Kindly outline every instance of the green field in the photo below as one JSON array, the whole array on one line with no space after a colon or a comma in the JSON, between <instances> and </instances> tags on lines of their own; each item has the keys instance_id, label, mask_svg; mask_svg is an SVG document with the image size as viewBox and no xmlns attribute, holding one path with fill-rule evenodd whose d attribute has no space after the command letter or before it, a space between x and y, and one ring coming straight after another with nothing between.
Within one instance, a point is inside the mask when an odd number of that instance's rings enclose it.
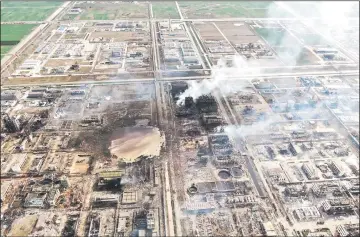
<instances>
[{"instance_id":1,"label":"green field","mask_svg":"<svg viewBox=\"0 0 360 237\"><path fill-rule=\"evenodd\" d=\"M4 24L6 25L1 25L1 41L20 41L24 36L29 34L32 30L33 28L37 26L38 25L32 24L24 24L12 25L8 25Z\"/></svg>"},{"instance_id":2,"label":"green field","mask_svg":"<svg viewBox=\"0 0 360 237\"><path fill-rule=\"evenodd\" d=\"M302 40L305 45L313 46L317 45L321 45L324 46L328 45L328 43L322 36L315 34L296 34L297 37Z\"/></svg>"},{"instance_id":3,"label":"green field","mask_svg":"<svg viewBox=\"0 0 360 237\"><path fill-rule=\"evenodd\" d=\"M63 20L73 20L78 16L75 14L66 14L60 19Z\"/></svg>"},{"instance_id":4,"label":"green field","mask_svg":"<svg viewBox=\"0 0 360 237\"><path fill-rule=\"evenodd\" d=\"M271 17L276 18L289 18L294 17L292 14L274 4L267 8L255 8L253 9L249 8L247 9L249 18L250 17L259 18Z\"/></svg>"},{"instance_id":5,"label":"green field","mask_svg":"<svg viewBox=\"0 0 360 237\"><path fill-rule=\"evenodd\" d=\"M51 2L16 2L8 1L6 2L1 2L1 22L24 21L40 21L44 20L56 10L63 2L49 1Z\"/></svg>"},{"instance_id":6,"label":"green field","mask_svg":"<svg viewBox=\"0 0 360 237\"><path fill-rule=\"evenodd\" d=\"M123 2L114 5L110 2L97 2L96 4L86 3L88 2L83 2L76 5L82 9L81 13L74 16L67 14L62 17L62 20L72 19L75 20L110 20L128 18L148 18L148 3L139 3Z\"/></svg>"},{"instance_id":7,"label":"green field","mask_svg":"<svg viewBox=\"0 0 360 237\"><path fill-rule=\"evenodd\" d=\"M279 28L255 28L256 32L261 36L272 46L284 46L290 45L293 43L297 43L293 41L295 40L295 39L287 33L285 29Z\"/></svg>"},{"instance_id":8,"label":"green field","mask_svg":"<svg viewBox=\"0 0 360 237\"><path fill-rule=\"evenodd\" d=\"M10 46L1 46L1 60L13 47L13 45L8 45Z\"/></svg>"},{"instance_id":9,"label":"green field","mask_svg":"<svg viewBox=\"0 0 360 237\"><path fill-rule=\"evenodd\" d=\"M116 9L114 10L96 10L88 11L82 14L81 15L80 20L105 20L116 19L116 15L117 11Z\"/></svg>"},{"instance_id":10,"label":"green field","mask_svg":"<svg viewBox=\"0 0 360 237\"><path fill-rule=\"evenodd\" d=\"M1 46L1 53L2 55L8 53L13 47L13 45L9 45L7 46Z\"/></svg>"},{"instance_id":11,"label":"green field","mask_svg":"<svg viewBox=\"0 0 360 237\"><path fill-rule=\"evenodd\" d=\"M151 2L152 6L152 9L154 18L166 18L177 19L181 18L179 16L175 2Z\"/></svg>"},{"instance_id":12,"label":"green field","mask_svg":"<svg viewBox=\"0 0 360 237\"><path fill-rule=\"evenodd\" d=\"M44 7L57 7L63 4L63 2L59 1L3 1L1 2L1 6L2 8L13 7L19 8Z\"/></svg>"}]
</instances>

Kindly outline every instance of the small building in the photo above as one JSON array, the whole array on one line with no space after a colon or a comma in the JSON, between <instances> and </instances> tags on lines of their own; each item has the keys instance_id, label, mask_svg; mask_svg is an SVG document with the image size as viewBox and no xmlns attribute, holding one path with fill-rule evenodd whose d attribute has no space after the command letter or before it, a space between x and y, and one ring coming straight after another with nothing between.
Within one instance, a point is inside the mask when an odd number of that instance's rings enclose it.
<instances>
[{"instance_id":1,"label":"small building","mask_svg":"<svg viewBox=\"0 0 360 237\"><path fill-rule=\"evenodd\" d=\"M79 14L83 11L81 10L83 9L76 7L73 8L68 11L68 14Z\"/></svg>"},{"instance_id":2,"label":"small building","mask_svg":"<svg viewBox=\"0 0 360 237\"><path fill-rule=\"evenodd\" d=\"M316 48L318 49L314 49L314 53L315 52L318 54L337 54L338 52L338 50L331 48Z\"/></svg>"}]
</instances>

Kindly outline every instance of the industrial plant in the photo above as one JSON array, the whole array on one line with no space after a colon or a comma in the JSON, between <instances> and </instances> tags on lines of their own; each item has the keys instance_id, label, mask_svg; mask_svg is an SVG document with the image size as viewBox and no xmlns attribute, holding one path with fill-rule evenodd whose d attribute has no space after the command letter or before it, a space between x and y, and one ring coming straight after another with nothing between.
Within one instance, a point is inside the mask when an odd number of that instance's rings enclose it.
<instances>
[{"instance_id":1,"label":"industrial plant","mask_svg":"<svg viewBox=\"0 0 360 237\"><path fill-rule=\"evenodd\" d=\"M86 236L90 237L111 236L119 237L182 236L292 236L300 237L321 236L342 237L359 236L359 44L359 10L349 3L309 2L202 2L70 1L58 3L42 2L17 2L3 1L1 5L4 28L32 26L31 30L5 52L10 44L2 28L1 92L1 236ZM334 18L341 20L342 24L328 23Z\"/></svg>"}]
</instances>

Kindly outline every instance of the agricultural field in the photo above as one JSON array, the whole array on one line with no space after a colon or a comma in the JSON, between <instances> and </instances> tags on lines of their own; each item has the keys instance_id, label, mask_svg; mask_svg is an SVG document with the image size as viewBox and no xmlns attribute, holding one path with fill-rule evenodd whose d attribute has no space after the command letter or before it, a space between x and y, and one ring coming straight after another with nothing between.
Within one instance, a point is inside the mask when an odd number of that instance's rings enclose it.
<instances>
[{"instance_id":1,"label":"agricultural field","mask_svg":"<svg viewBox=\"0 0 360 237\"><path fill-rule=\"evenodd\" d=\"M65 14L62 18L62 20L111 20L127 18L148 18L148 3L138 2L140 3L122 2L117 3L103 2L96 2L96 4L89 2L85 2L74 5L78 7L82 10L80 14ZM118 6L114 6L115 3Z\"/></svg>"},{"instance_id":2,"label":"agricultural field","mask_svg":"<svg viewBox=\"0 0 360 237\"><path fill-rule=\"evenodd\" d=\"M289 6L297 13L301 16L306 17L317 17L326 15L327 17L331 17L331 11L337 11L336 9L339 7L341 8L338 11L341 11L341 14L347 17L359 17L359 2L355 1L351 2L347 2L347 6L343 5L343 6L338 5L338 3L334 2L313 2L307 1L309 2L298 1L300 2L287 2L286 4Z\"/></svg>"},{"instance_id":3,"label":"agricultural field","mask_svg":"<svg viewBox=\"0 0 360 237\"><path fill-rule=\"evenodd\" d=\"M175 2L152 2L152 9L154 18L166 18L177 19L181 18L179 16Z\"/></svg>"},{"instance_id":4,"label":"agricultural field","mask_svg":"<svg viewBox=\"0 0 360 237\"><path fill-rule=\"evenodd\" d=\"M35 24L13 24L9 25L5 24L1 26L1 45L5 45L4 41L13 41L18 42L25 36L31 32L37 25Z\"/></svg>"},{"instance_id":5,"label":"agricultural field","mask_svg":"<svg viewBox=\"0 0 360 237\"><path fill-rule=\"evenodd\" d=\"M20 42L22 38L23 38L31 32L37 25L33 24L19 24L17 25L13 24L9 25L5 24L1 26L1 43L0 41L1 49L1 58L3 58L14 46Z\"/></svg>"},{"instance_id":6,"label":"agricultural field","mask_svg":"<svg viewBox=\"0 0 360 237\"><path fill-rule=\"evenodd\" d=\"M1 2L1 22L24 21L40 21L44 20L59 7L59 6L64 3L55 1L45 2L15 2L17 1L11 2Z\"/></svg>"},{"instance_id":7,"label":"agricultural field","mask_svg":"<svg viewBox=\"0 0 360 237\"><path fill-rule=\"evenodd\" d=\"M12 49L13 45L8 45L4 46L1 46L1 58L2 58Z\"/></svg>"},{"instance_id":8,"label":"agricultural field","mask_svg":"<svg viewBox=\"0 0 360 237\"><path fill-rule=\"evenodd\" d=\"M255 29L256 33L266 40L269 45L274 46L290 46L298 43L294 37L287 33L285 29L281 28L257 28Z\"/></svg>"},{"instance_id":9,"label":"agricultural field","mask_svg":"<svg viewBox=\"0 0 360 237\"><path fill-rule=\"evenodd\" d=\"M52 7L57 7L63 4L59 1L2 1L1 3L1 7L4 8L33 8Z\"/></svg>"},{"instance_id":10,"label":"agricultural field","mask_svg":"<svg viewBox=\"0 0 360 237\"><path fill-rule=\"evenodd\" d=\"M295 34L305 45L314 46L318 45L321 46L327 46L328 44L326 40L321 36L317 34Z\"/></svg>"},{"instance_id":11,"label":"agricultural field","mask_svg":"<svg viewBox=\"0 0 360 237\"><path fill-rule=\"evenodd\" d=\"M184 18L206 18L247 17L254 17L252 18L261 17L292 17L292 15L285 10L279 7L275 4L269 1L270 2L235 2L237 1L229 2L187 2L179 2L179 5Z\"/></svg>"}]
</instances>

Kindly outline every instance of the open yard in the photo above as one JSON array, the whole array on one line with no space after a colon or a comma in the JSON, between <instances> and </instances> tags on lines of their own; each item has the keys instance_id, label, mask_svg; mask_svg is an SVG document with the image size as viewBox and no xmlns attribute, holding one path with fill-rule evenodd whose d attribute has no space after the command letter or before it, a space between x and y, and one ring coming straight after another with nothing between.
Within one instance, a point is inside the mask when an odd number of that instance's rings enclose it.
<instances>
[{"instance_id":1,"label":"open yard","mask_svg":"<svg viewBox=\"0 0 360 237\"><path fill-rule=\"evenodd\" d=\"M1 2L1 22L22 21L39 21L44 20L59 7L63 3L58 1L40 2L34 2L28 1L30 2L5 1L7 2Z\"/></svg>"},{"instance_id":2,"label":"open yard","mask_svg":"<svg viewBox=\"0 0 360 237\"><path fill-rule=\"evenodd\" d=\"M152 6L152 9L154 18L161 18L159 19L166 18L177 19L181 18L179 16L175 2L151 2Z\"/></svg>"},{"instance_id":3,"label":"open yard","mask_svg":"<svg viewBox=\"0 0 360 237\"><path fill-rule=\"evenodd\" d=\"M8 236L29 236L35 225L38 219L38 215L28 215L23 217L22 217L15 220L12 224L10 232L9 231Z\"/></svg>"}]
</instances>

